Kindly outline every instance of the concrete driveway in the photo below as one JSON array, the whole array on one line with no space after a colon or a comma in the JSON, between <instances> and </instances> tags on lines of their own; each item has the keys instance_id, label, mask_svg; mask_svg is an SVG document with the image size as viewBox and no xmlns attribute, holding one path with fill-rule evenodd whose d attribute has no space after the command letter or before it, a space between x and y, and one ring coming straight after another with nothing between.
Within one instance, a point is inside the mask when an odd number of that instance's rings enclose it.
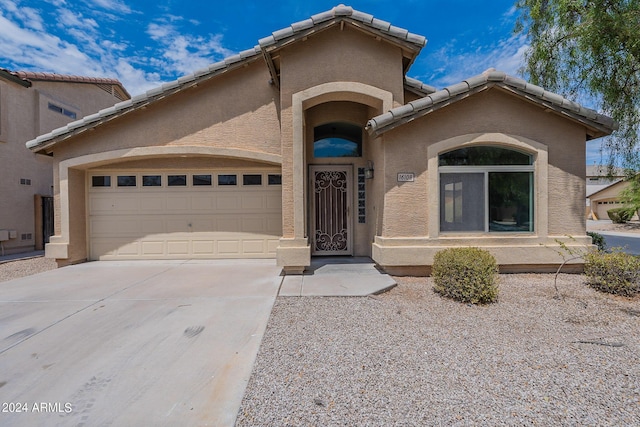
<instances>
[{"instance_id":1,"label":"concrete driveway","mask_svg":"<svg viewBox=\"0 0 640 427\"><path fill-rule=\"evenodd\" d=\"M0 425L33 426L155 425L159 426L194 425L231 426L234 422L281 280L274 260L227 261L161 261L95 262L72 266L0 284Z\"/></svg>"}]
</instances>

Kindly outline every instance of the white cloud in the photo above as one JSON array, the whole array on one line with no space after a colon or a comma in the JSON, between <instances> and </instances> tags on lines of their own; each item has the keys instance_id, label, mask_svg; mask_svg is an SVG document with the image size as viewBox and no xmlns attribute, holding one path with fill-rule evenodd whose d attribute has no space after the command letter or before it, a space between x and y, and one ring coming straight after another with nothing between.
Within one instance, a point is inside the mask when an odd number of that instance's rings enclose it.
<instances>
[{"instance_id":1,"label":"white cloud","mask_svg":"<svg viewBox=\"0 0 640 427\"><path fill-rule=\"evenodd\" d=\"M490 44L480 45L475 39L470 45L475 49L469 49L469 43L459 41L454 39L448 42L446 46L428 55L423 61L436 65L438 68L430 67L433 71L429 74L416 77L426 83L440 88L455 84L480 73L490 68L495 68L510 75L517 76L524 63L524 54L527 48L526 39L522 36L513 36ZM466 44L460 46L461 42Z\"/></svg>"},{"instance_id":2,"label":"white cloud","mask_svg":"<svg viewBox=\"0 0 640 427\"><path fill-rule=\"evenodd\" d=\"M168 19L171 23L164 21L150 23L147 28L147 34L160 45L163 52L160 59L156 57L152 59L152 63L156 66L175 70L182 74L189 74L227 56L230 56L233 52L223 46L222 41L222 35L215 35L209 34L205 36L193 35L179 30L173 23L179 21L178 17L171 15Z\"/></svg>"},{"instance_id":3,"label":"white cloud","mask_svg":"<svg viewBox=\"0 0 640 427\"><path fill-rule=\"evenodd\" d=\"M120 0L91 0L89 1L97 6L110 11L117 12L125 14L129 14L133 12L130 7Z\"/></svg>"},{"instance_id":4,"label":"white cloud","mask_svg":"<svg viewBox=\"0 0 640 427\"><path fill-rule=\"evenodd\" d=\"M72 27L91 31L95 30L99 27L97 23L94 19L88 18L84 18L82 14L79 13L77 14L65 8L62 8L58 10L59 16L59 25L61 26Z\"/></svg>"}]
</instances>

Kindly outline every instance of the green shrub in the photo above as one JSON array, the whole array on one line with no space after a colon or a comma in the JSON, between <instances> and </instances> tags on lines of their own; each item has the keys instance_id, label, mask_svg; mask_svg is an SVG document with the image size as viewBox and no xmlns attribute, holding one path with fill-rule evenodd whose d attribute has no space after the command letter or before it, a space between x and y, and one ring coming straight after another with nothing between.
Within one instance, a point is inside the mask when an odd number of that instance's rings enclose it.
<instances>
[{"instance_id":1,"label":"green shrub","mask_svg":"<svg viewBox=\"0 0 640 427\"><path fill-rule=\"evenodd\" d=\"M587 232L586 234L591 237L592 241L592 244L597 246L598 251L603 251L606 249L606 245L604 237L600 234L595 232Z\"/></svg>"},{"instance_id":2,"label":"green shrub","mask_svg":"<svg viewBox=\"0 0 640 427\"><path fill-rule=\"evenodd\" d=\"M587 276L588 284L595 289L607 293L625 296L632 296L640 293L640 258L620 251L620 249L615 249L609 253L597 251L591 251L585 257L585 275Z\"/></svg>"},{"instance_id":3,"label":"green shrub","mask_svg":"<svg viewBox=\"0 0 640 427\"><path fill-rule=\"evenodd\" d=\"M615 223L625 223L630 220L633 215L634 211L631 209L620 207L622 208L615 208L607 211L609 218Z\"/></svg>"},{"instance_id":4,"label":"green shrub","mask_svg":"<svg viewBox=\"0 0 640 427\"><path fill-rule=\"evenodd\" d=\"M496 301L498 296L498 289L497 285L498 269L495 258L487 251L478 248L466 247L451 248L440 251L435 254L432 269L432 276L434 280L434 291L442 295L461 302L474 303L490 303Z\"/></svg>"}]
</instances>

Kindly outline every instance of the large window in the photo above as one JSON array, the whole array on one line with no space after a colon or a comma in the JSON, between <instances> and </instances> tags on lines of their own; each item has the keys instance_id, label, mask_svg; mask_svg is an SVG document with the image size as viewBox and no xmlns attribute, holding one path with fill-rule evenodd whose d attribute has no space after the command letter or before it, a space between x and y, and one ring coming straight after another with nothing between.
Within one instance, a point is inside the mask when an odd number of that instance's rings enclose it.
<instances>
[{"instance_id":1,"label":"large window","mask_svg":"<svg viewBox=\"0 0 640 427\"><path fill-rule=\"evenodd\" d=\"M362 127L348 123L336 122L319 126L314 128L314 146L313 150L315 158L332 157L362 157Z\"/></svg>"},{"instance_id":2,"label":"large window","mask_svg":"<svg viewBox=\"0 0 640 427\"><path fill-rule=\"evenodd\" d=\"M533 207L533 157L525 153L498 147L482 146L458 149L439 155L440 195L440 230L444 232L451 231L478 232L532 232L534 228Z\"/></svg>"}]
</instances>

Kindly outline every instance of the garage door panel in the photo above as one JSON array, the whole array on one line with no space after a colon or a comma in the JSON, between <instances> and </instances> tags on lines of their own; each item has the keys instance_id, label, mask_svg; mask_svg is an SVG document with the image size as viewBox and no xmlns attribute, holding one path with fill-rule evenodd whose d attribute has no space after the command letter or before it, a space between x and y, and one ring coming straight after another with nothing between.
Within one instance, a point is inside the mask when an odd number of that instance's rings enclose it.
<instances>
[{"instance_id":1,"label":"garage door panel","mask_svg":"<svg viewBox=\"0 0 640 427\"><path fill-rule=\"evenodd\" d=\"M90 259L137 259L232 258L274 258L282 231L281 202L281 188L277 186L244 186L226 187L215 185L204 187L193 187L189 178L187 187L165 187L88 188Z\"/></svg>"},{"instance_id":2,"label":"garage door panel","mask_svg":"<svg viewBox=\"0 0 640 427\"><path fill-rule=\"evenodd\" d=\"M259 254L265 252L265 240L244 240L242 243L242 247L243 253L247 255L252 254Z\"/></svg>"},{"instance_id":3,"label":"garage door panel","mask_svg":"<svg viewBox=\"0 0 640 427\"><path fill-rule=\"evenodd\" d=\"M221 255L238 255L241 253L239 252L240 242L237 240L222 240L217 242L217 253Z\"/></svg>"},{"instance_id":4,"label":"garage door panel","mask_svg":"<svg viewBox=\"0 0 640 427\"><path fill-rule=\"evenodd\" d=\"M187 219L179 218L167 218L166 221L166 230L168 233L181 232L190 232L189 222Z\"/></svg>"},{"instance_id":5,"label":"garage door panel","mask_svg":"<svg viewBox=\"0 0 640 427\"><path fill-rule=\"evenodd\" d=\"M189 255L190 251L189 249L190 243L188 240L179 240L175 241L167 241L167 255Z\"/></svg>"},{"instance_id":6,"label":"garage door panel","mask_svg":"<svg viewBox=\"0 0 640 427\"><path fill-rule=\"evenodd\" d=\"M142 255L164 255L165 251L165 246L164 241L143 241L141 243Z\"/></svg>"},{"instance_id":7,"label":"garage door panel","mask_svg":"<svg viewBox=\"0 0 640 427\"><path fill-rule=\"evenodd\" d=\"M89 204L89 210L90 214L94 214L104 212L110 212L115 210L115 206L111 198L107 197L99 197L93 196L95 197L90 197Z\"/></svg>"},{"instance_id":8,"label":"garage door panel","mask_svg":"<svg viewBox=\"0 0 640 427\"><path fill-rule=\"evenodd\" d=\"M258 217L250 218L242 218L242 222L241 231L248 233L259 233L265 231L265 222L263 218Z\"/></svg>"},{"instance_id":9,"label":"garage door panel","mask_svg":"<svg viewBox=\"0 0 640 427\"><path fill-rule=\"evenodd\" d=\"M192 242L193 246L193 255L215 255L215 240L195 240Z\"/></svg>"},{"instance_id":10,"label":"garage door panel","mask_svg":"<svg viewBox=\"0 0 640 427\"><path fill-rule=\"evenodd\" d=\"M200 211L215 212L215 200L213 196L192 196L191 199L191 207L193 210Z\"/></svg>"},{"instance_id":11,"label":"garage door panel","mask_svg":"<svg viewBox=\"0 0 640 427\"><path fill-rule=\"evenodd\" d=\"M169 212L190 212L190 198L186 196L167 195L166 203L167 201L166 210Z\"/></svg>"},{"instance_id":12,"label":"garage door panel","mask_svg":"<svg viewBox=\"0 0 640 427\"><path fill-rule=\"evenodd\" d=\"M92 231L92 235L101 236L136 236L142 234L140 230L141 228L140 219L135 217L114 216L102 219L92 219L90 223Z\"/></svg>"},{"instance_id":13,"label":"garage door panel","mask_svg":"<svg viewBox=\"0 0 640 427\"><path fill-rule=\"evenodd\" d=\"M147 217L141 221L141 226L140 228L144 235L162 233L166 232L166 228L165 221L161 218Z\"/></svg>"},{"instance_id":14,"label":"garage door panel","mask_svg":"<svg viewBox=\"0 0 640 427\"><path fill-rule=\"evenodd\" d=\"M117 249L117 254L120 255L128 256L135 255L140 255L139 251L140 249L140 243L136 241L124 244Z\"/></svg>"},{"instance_id":15,"label":"garage door panel","mask_svg":"<svg viewBox=\"0 0 640 427\"><path fill-rule=\"evenodd\" d=\"M235 217L223 216L218 216L215 220L215 230L231 232L240 232L241 230L240 222L239 218Z\"/></svg>"},{"instance_id":16,"label":"garage door panel","mask_svg":"<svg viewBox=\"0 0 640 427\"><path fill-rule=\"evenodd\" d=\"M240 196L235 194L220 194L216 196L216 209L221 212L237 211L241 207Z\"/></svg>"},{"instance_id":17,"label":"garage door panel","mask_svg":"<svg viewBox=\"0 0 640 427\"><path fill-rule=\"evenodd\" d=\"M144 197L140 199L140 209L141 213L147 213L152 214L157 212L161 212L165 210L165 202L164 198L156 196L157 197Z\"/></svg>"},{"instance_id":18,"label":"garage door panel","mask_svg":"<svg viewBox=\"0 0 640 427\"><path fill-rule=\"evenodd\" d=\"M192 232L209 232L215 230L214 224L214 220L212 219L196 219L191 221L192 226L191 229Z\"/></svg>"}]
</instances>

